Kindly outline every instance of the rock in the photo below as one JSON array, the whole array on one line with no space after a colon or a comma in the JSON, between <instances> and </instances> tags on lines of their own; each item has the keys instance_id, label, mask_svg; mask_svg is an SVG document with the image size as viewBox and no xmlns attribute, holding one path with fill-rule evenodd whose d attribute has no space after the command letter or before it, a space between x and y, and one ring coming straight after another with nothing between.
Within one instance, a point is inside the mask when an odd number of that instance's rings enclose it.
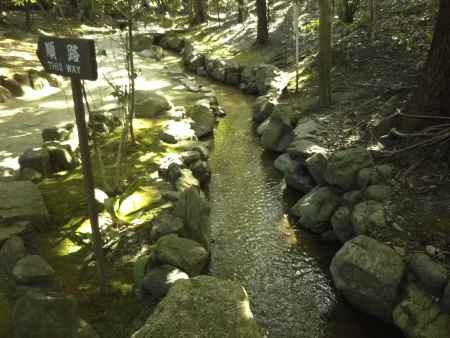
<instances>
[{"instance_id":1,"label":"rock","mask_svg":"<svg viewBox=\"0 0 450 338\"><path fill-rule=\"evenodd\" d=\"M159 61L163 58L164 54L164 52L162 48L159 46L153 45L143 50L139 53L139 55L145 58L151 58L156 60Z\"/></svg>"},{"instance_id":2,"label":"rock","mask_svg":"<svg viewBox=\"0 0 450 338\"><path fill-rule=\"evenodd\" d=\"M341 200L334 190L328 187L316 187L311 191L300 199L290 210L293 215L300 218L299 223L312 231L318 233L322 233L330 228L330 218Z\"/></svg>"},{"instance_id":3,"label":"rock","mask_svg":"<svg viewBox=\"0 0 450 338\"><path fill-rule=\"evenodd\" d=\"M203 144L198 144L192 148L192 150L197 151L200 155L202 160L204 161L208 160L210 154L209 151L208 146L202 145Z\"/></svg>"},{"instance_id":4,"label":"rock","mask_svg":"<svg viewBox=\"0 0 450 338\"><path fill-rule=\"evenodd\" d=\"M192 164L190 167L195 178L197 178L200 183L201 184L203 184L208 183L211 177L211 173L208 165L207 162L199 160Z\"/></svg>"},{"instance_id":5,"label":"rock","mask_svg":"<svg viewBox=\"0 0 450 338\"><path fill-rule=\"evenodd\" d=\"M210 77L217 81L222 82L222 84L225 80L225 73L226 71L225 66L225 62L220 60L212 59L210 57L206 57L205 61L206 69Z\"/></svg>"},{"instance_id":6,"label":"rock","mask_svg":"<svg viewBox=\"0 0 450 338\"><path fill-rule=\"evenodd\" d=\"M371 185L366 189L365 194L365 198L369 200L379 201L380 202L384 202L390 199L391 195L391 187L387 185Z\"/></svg>"},{"instance_id":7,"label":"rock","mask_svg":"<svg viewBox=\"0 0 450 338\"><path fill-rule=\"evenodd\" d=\"M173 266L169 265L161 265L163 266L156 267L147 272L142 282L142 289L147 292L151 294L154 298L158 299L162 299L177 280L184 279L189 279L189 276L184 272Z\"/></svg>"},{"instance_id":8,"label":"rock","mask_svg":"<svg viewBox=\"0 0 450 338\"><path fill-rule=\"evenodd\" d=\"M381 165L370 168L364 168L360 170L358 174L357 183L359 188L364 189L370 185L380 185L388 183L392 179L393 173L393 168L389 165Z\"/></svg>"},{"instance_id":9,"label":"rock","mask_svg":"<svg viewBox=\"0 0 450 338\"><path fill-rule=\"evenodd\" d=\"M288 82L288 78L287 74L281 71L275 66L268 64L262 64L260 65L247 66L242 70L241 77L241 82L240 87L244 92L249 94L264 95L272 91L276 92L279 96L286 87Z\"/></svg>"},{"instance_id":10,"label":"rock","mask_svg":"<svg viewBox=\"0 0 450 338\"><path fill-rule=\"evenodd\" d=\"M158 171L160 176L165 177L170 177L169 172L174 165L179 170L182 166L183 168L183 161L180 155L174 153L170 153L165 156L159 161L159 166ZM179 175L175 178L175 179L179 177ZM172 176L170 181L172 182Z\"/></svg>"},{"instance_id":11,"label":"rock","mask_svg":"<svg viewBox=\"0 0 450 338\"><path fill-rule=\"evenodd\" d=\"M303 163L310 157L316 154L321 154L326 156L328 152L328 149L322 146L319 142L307 139L299 139L294 137L293 141L292 141L286 151L293 157L297 159Z\"/></svg>"},{"instance_id":12,"label":"rock","mask_svg":"<svg viewBox=\"0 0 450 338\"><path fill-rule=\"evenodd\" d=\"M265 96L261 96L257 98L256 102L253 107L253 119L256 123L260 123L268 119L276 109L278 104L278 100Z\"/></svg>"},{"instance_id":13,"label":"rock","mask_svg":"<svg viewBox=\"0 0 450 338\"><path fill-rule=\"evenodd\" d=\"M334 231L330 230L321 233L320 238L322 242L329 244L333 244L339 242L339 240Z\"/></svg>"},{"instance_id":14,"label":"rock","mask_svg":"<svg viewBox=\"0 0 450 338\"><path fill-rule=\"evenodd\" d=\"M0 203L0 217L3 221L3 225L0 221L0 243L3 232L9 232L8 228L17 226L21 231L13 231L14 235L17 235L24 231L28 225L28 223L37 228L47 226L49 219L49 215L38 187L33 183L26 181L14 181L12 182L0 182L0 196L2 196L2 203ZM10 236L5 237L9 238Z\"/></svg>"},{"instance_id":15,"label":"rock","mask_svg":"<svg viewBox=\"0 0 450 338\"><path fill-rule=\"evenodd\" d=\"M361 201L363 197L363 195L362 191L358 190L353 190L355 191L350 191L343 194L342 197L343 201L349 206L352 207Z\"/></svg>"},{"instance_id":16,"label":"rock","mask_svg":"<svg viewBox=\"0 0 450 338\"><path fill-rule=\"evenodd\" d=\"M131 338L139 338L156 337L160 338L189 337L207 338L212 337L221 337L262 338L255 320L251 312L247 293L237 282L224 280L209 276L199 276L192 279L177 281L167 295L158 305L143 327L133 334Z\"/></svg>"},{"instance_id":17,"label":"rock","mask_svg":"<svg viewBox=\"0 0 450 338\"><path fill-rule=\"evenodd\" d=\"M26 255L26 251L23 240L19 237L15 236L9 239L1 246L0 253L0 271L3 271L9 274L12 270L18 261Z\"/></svg>"},{"instance_id":18,"label":"rock","mask_svg":"<svg viewBox=\"0 0 450 338\"><path fill-rule=\"evenodd\" d=\"M295 171L299 168L299 162L298 162L293 159L292 159L290 155L286 153L284 153L277 157L274 163L274 167L285 175L289 173L291 173Z\"/></svg>"},{"instance_id":19,"label":"rock","mask_svg":"<svg viewBox=\"0 0 450 338\"><path fill-rule=\"evenodd\" d=\"M313 178L317 185L322 185L326 184L325 178L325 174L328 160L326 155L323 153L315 153L306 159L305 163L308 170L308 171Z\"/></svg>"},{"instance_id":20,"label":"rock","mask_svg":"<svg viewBox=\"0 0 450 338\"><path fill-rule=\"evenodd\" d=\"M43 129L42 134L42 136L43 142L52 141L64 141L70 138L70 131L65 128L51 127L52 128L47 128Z\"/></svg>"},{"instance_id":21,"label":"rock","mask_svg":"<svg viewBox=\"0 0 450 338\"><path fill-rule=\"evenodd\" d=\"M121 126L120 112L117 111L119 110L113 109L115 110L106 111L102 110L94 111L92 112L93 118L94 123L101 123L106 125L111 131L115 129L117 127Z\"/></svg>"},{"instance_id":22,"label":"rock","mask_svg":"<svg viewBox=\"0 0 450 338\"><path fill-rule=\"evenodd\" d=\"M240 83L241 75L241 70L238 64L235 63L231 61L226 61L225 64L225 76L224 83L231 86L239 87Z\"/></svg>"},{"instance_id":23,"label":"rock","mask_svg":"<svg viewBox=\"0 0 450 338\"><path fill-rule=\"evenodd\" d=\"M401 285L405 271L405 265L399 255L389 247L371 238L364 236L359 236L346 242L343 246L336 254L332 260L330 268L331 273L335 286L345 297L350 303L360 310L389 322L392 321L392 312L400 297Z\"/></svg>"},{"instance_id":24,"label":"rock","mask_svg":"<svg viewBox=\"0 0 450 338\"><path fill-rule=\"evenodd\" d=\"M45 294L30 291L16 303L13 314L15 338L47 338L54 337L77 338L77 334L79 327L79 317L77 305L74 299L65 296L54 294Z\"/></svg>"},{"instance_id":25,"label":"rock","mask_svg":"<svg viewBox=\"0 0 450 338\"><path fill-rule=\"evenodd\" d=\"M177 191L181 192L185 191L194 187L200 187L200 182L194 176L191 170L189 169L181 169L180 174L174 185L174 187Z\"/></svg>"},{"instance_id":26,"label":"rock","mask_svg":"<svg viewBox=\"0 0 450 338\"><path fill-rule=\"evenodd\" d=\"M189 274L191 276L199 275L204 269L206 267L209 255L205 248L198 243L192 240L178 237L177 235L168 235L159 239L156 245L155 253L157 260L163 264L167 264L175 266Z\"/></svg>"},{"instance_id":27,"label":"rock","mask_svg":"<svg viewBox=\"0 0 450 338\"><path fill-rule=\"evenodd\" d=\"M0 220L0 244L7 240L16 236L20 236L28 230L30 223L29 221L19 221L13 222L13 224L12 225L8 224L3 224Z\"/></svg>"},{"instance_id":28,"label":"rock","mask_svg":"<svg viewBox=\"0 0 450 338\"><path fill-rule=\"evenodd\" d=\"M156 92L151 91L137 90L135 93L135 113L136 117L141 118L153 118L157 117L170 110L173 106L171 102L163 95Z\"/></svg>"},{"instance_id":29,"label":"rock","mask_svg":"<svg viewBox=\"0 0 450 338\"><path fill-rule=\"evenodd\" d=\"M35 70L30 70L28 73L30 84L31 87L35 90L40 90L44 88L49 86L49 83L47 79L39 72Z\"/></svg>"},{"instance_id":30,"label":"rock","mask_svg":"<svg viewBox=\"0 0 450 338\"><path fill-rule=\"evenodd\" d=\"M340 241L344 243L352 238L354 234L353 231L353 227L351 221L351 209L347 206L340 206L334 213L331 219L331 224L334 232Z\"/></svg>"},{"instance_id":31,"label":"rock","mask_svg":"<svg viewBox=\"0 0 450 338\"><path fill-rule=\"evenodd\" d=\"M24 90L23 90L21 85L16 81L12 79L9 79L3 76L0 76L0 86L4 87L5 88L15 97L19 97L24 95Z\"/></svg>"},{"instance_id":32,"label":"rock","mask_svg":"<svg viewBox=\"0 0 450 338\"><path fill-rule=\"evenodd\" d=\"M198 151L190 150L191 151L187 151L180 153L180 155L182 160L185 165L190 165L200 160L201 160L201 156L199 152Z\"/></svg>"},{"instance_id":33,"label":"rock","mask_svg":"<svg viewBox=\"0 0 450 338\"><path fill-rule=\"evenodd\" d=\"M10 91L6 88L0 85L0 103L3 103L9 100L13 97Z\"/></svg>"},{"instance_id":34,"label":"rock","mask_svg":"<svg viewBox=\"0 0 450 338\"><path fill-rule=\"evenodd\" d=\"M257 135L261 137L267 130L269 125L270 119L268 118L259 125L256 130Z\"/></svg>"},{"instance_id":35,"label":"rock","mask_svg":"<svg viewBox=\"0 0 450 338\"><path fill-rule=\"evenodd\" d=\"M354 233L357 235L369 235L374 232L382 228L386 227L386 223L385 210L382 204L378 202L374 201L365 201L359 203L354 207L351 218L351 222L353 226Z\"/></svg>"},{"instance_id":36,"label":"rock","mask_svg":"<svg viewBox=\"0 0 450 338\"><path fill-rule=\"evenodd\" d=\"M100 338L96 331L93 329L91 325L82 319L80 319L79 324L78 330L76 338Z\"/></svg>"},{"instance_id":37,"label":"rock","mask_svg":"<svg viewBox=\"0 0 450 338\"><path fill-rule=\"evenodd\" d=\"M355 187L357 182L357 176L360 170L373 165L373 160L368 150L364 148L349 148L351 149L342 150L334 152L329 158L325 177L327 183L343 188L343 189L348 191Z\"/></svg>"},{"instance_id":38,"label":"rock","mask_svg":"<svg viewBox=\"0 0 450 338\"><path fill-rule=\"evenodd\" d=\"M134 36L133 43L133 51L138 52L140 52L152 47L153 43L153 36L149 34L137 34Z\"/></svg>"},{"instance_id":39,"label":"rock","mask_svg":"<svg viewBox=\"0 0 450 338\"><path fill-rule=\"evenodd\" d=\"M203 77L207 77L208 75L207 71L205 67L198 67L196 71L196 74Z\"/></svg>"},{"instance_id":40,"label":"rock","mask_svg":"<svg viewBox=\"0 0 450 338\"><path fill-rule=\"evenodd\" d=\"M264 132L261 138L261 143L264 148L271 151L278 152L282 152L286 150L292 140L292 128L291 123L289 117L285 116L280 112L277 111L271 115L268 124L267 128Z\"/></svg>"},{"instance_id":41,"label":"rock","mask_svg":"<svg viewBox=\"0 0 450 338\"><path fill-rule=\"evenodd\" d=\"M152 227L150 233L150 238L151 242L156 242L160 238L166 235L172 234L176 234L181 235L184 229L183 220L179 217L169 214L167 215L162 215L161 217L157 217L155 221L153 222Z\"/></svg>"},{"instance_id":42,"label":"rock","mask_svg":"<svg viewBox=\"0 0 450 338\"><path fill-rule=\"evenodd\" d=\"M47 150L43 148L31 148L26 150L20 155L19 159L20 169L30 168L38 171L44 175L44 176L48 175L51 171L50 156Z\"/></svg>"},{"instance_id":43,"label":"rock","mask_svg":"<svg viewBox=\"0 0 450 338\"><path fill-rule=\"evenodd\" d=\"M207 249L209 249L210 243L210 224L209 220L210 208L209 204L204 195L198 188L192 188L183 192L175 205L174 214L182 219L185 226L186 236L200 243Z\"/></svg>"},{"instance_id":44,"label":"rock","mask_svg":"<svg viewBox=\"0 0 450 338\"><path fill-rule=\"evenodd\" d=\"M450 281L446 286L443 294L441 298L441 307L443 310L445 312L449 314L450 314Z\"/></svg>"},{"instance_id":45,"label":"rock","mask_svg":"<svg viewBox=\"0 0 450 338\"><path fill-rule=\"evenodd\" d=\"M141 181L137 180L130 185L122 196L115 201L115 206L114 206L118 218L125 222L129 222L138 217L140 212L143 212L151 209L159 204L160 204L162 197L158 189L149 182Z\"/></svg>"},{"instance_id":46,"label":"rock","mask_svg":"<svg viewBox=\"0 0 450 338\"><path fill-rule=\"evenodd\" d=\"M41 257L37 255L27 255L19 260L14 267L12 273L14 278L18 283L25 284L38 284L43 282L47 282L53 279L55 272L51 266Z\"/></svg>"},{"instance_id":47,"label":"rock","mask_svg":"<svg viewBox=\"0 0 450 338\"><path fill-rule=\"evenodd\" d=\"M434 261L428 256L424 254L415 254L411 260L411 268L414 273L418 278L427 291L436 296L441 296L442 292L443 292L448 280L446 268L442 265Z\"/></svg>"},{"instance_id":48,"label":"rock","mask_svg":"<svg viewBox=\"0 0 450 338\"><path fill-rule=\"evenodd\" d=\"M196 138L195 131L191 128L191 124L185 120L180 121L169 121L165 126L163 130L160 135L161 140L167 143L173 144L185 140L191 140Z\"/></svg>"},{"instance_id":49,"label":"rock","mask_svg":"<svg viewBox=\"0 0 450 338\"><path fill-rule=\"evenodd\" d=\"M305 139L316 140L318 136L324 132L324 127L316 120L310 117L304 117L297 121L297 124L294 130L294 134L297 139Z\"/></svg>"},{"instance_id":50,"label":"rock","mask_svg":"<svg viewBox=\"0 0 450 338\"><path fill-rule=\"evenodd\" d=\"M433 299L412 282L406 289L406 293L400 303L394 308L393 315L394 323L402 330L407 337L414 338L448 338L450 335L450 316L440 311L439 307L433 300Z\"/></svg>"},{"instance_id":51,"label":"rock","mask_svg":"<svg viewBox=\"0 0 450 338\"><path fill-rule=\"evenodd\" d=\"M289 173L285 176L285 179L287 187L291 188L305 194L309 192L313 189L315 184L314 184L313 180L309 175L304 173L303 170L296 170L295 172Z\"/></svg>"},{"instance_id":52,"label":"rock","mask_svg":"<svg viewBox=\"0 0 450 338\"><path fill-rule=\"evenodd\" d=\"M216 121L216 119L212 110L209 102L205 100L201 100L197 102L187 110L187 116L192 119L193 123L190 127L194 130L196 137L201 138L212 134L213 132Z\"/></svg>"},{"instance_id":53,"label":"rock","mask_svg":"<svg viewBox=\"0 0 450 338\"><path fill-rule=\"evenodd\" d=\"M425 248L425 250L428 255L433 257L434 256L438 255L440 252L441 251L437 248L431 245L426 245Z\"/></svg>"},{"instance_id":54,"label":"rock","mask_svg":"<svg viewBox=\"0 0 450 338\"><path fill-rule=\"evenodd\" d=\"M51 170L52 173L57 172L75 169L77 165L77 160L72 152L70 148L57 142L51 142L53 143L43 145L47 151L49 155Z\"/></svg>"},{"instance_id":55,"label":"rock","mask_svg":"<svg viewBox=\"0 0 450 338\"><path fill-rule=\"evenodd\" d=\"M28 73L15 73L12 78L13 78L13 80L20 84L22 86L31 86L30 82L29 75Z\"/></svg>"},{"instance_id":56,"label":"rock","mask_svg":"<svg viewBox=\"0 0 450 338\"><path fill-rule=\"evenodd\" d=\"M144 279L146 272L152 268L157 266L158 264L154 251L151 251L147 254L145 254L138 257L134 263L133 268L133 274L134 282L137 287L137 288L141 288L143 279Z\"/></svg>"}]
</instances>

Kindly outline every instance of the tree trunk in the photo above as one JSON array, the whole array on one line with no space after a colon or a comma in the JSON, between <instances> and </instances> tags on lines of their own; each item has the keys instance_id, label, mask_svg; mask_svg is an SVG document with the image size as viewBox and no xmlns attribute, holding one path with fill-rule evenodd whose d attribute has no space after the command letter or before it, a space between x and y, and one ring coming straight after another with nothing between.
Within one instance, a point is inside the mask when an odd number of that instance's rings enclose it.
<instances>
[{"instance_id":1,"label":"tree trunk","mask_svg":"<svg viewBox=\"0 0 450 338\"><path fill-rule=\"evenodd\" d=\"M269 39L268 25L267 0L256 0L257 14L257 43L260 45L265 45L268 43Z\"/></svg>"},{"instance_id":2,"label":"tree trunk","mask_svg":"<svg viewBox=\"0 0 450 338\"><path fill-rule=\"evenodd\" d=\"M26 1L25 4L25 12L26 18L25 23L25 27L27 31L31 32L32 28L32 24L31 9L31 3L28 1Z\"/></svg>"},{"instance_id":3,"label":"tree trunk","mask_svg":"<svg viewBox=\"0 0 450 338\"><path fill-rule=\"evenodd\" d=\"M193 24L199 24L207 22L207 16L208 10L207 1L203 0L193 0L194 2L194 15Z\"/></svg>"},{"instance_id":4,"label":"tree trunk","mask_svg":"<svg viewBox=\"0 0 450 338\"><path fill-rule=\"evenodd\" d=\"M247 10L246 6L247 6L246 0L238 0L238 21L239 23L243 23L246 20L247 16Z\"/></svg>"},{"instance_id":5,"label":"tree trunk","mask_svg":"<svg viewBox=\"0 0 450 338\"><path fill-rule=\"evenodd\" d=\"M330 73L331 67L331 13L330 0L319 0L320 10L320 22L319 26L320 34L320 47L319 58L320 62L319 77L319 99L321 107L328 107L331 103L331 77Z\"/></svg>"},{"instance_id":6,"label":"tree trunk","mask_svg":"<svg viewBox=\"0 0 450 338\"><path fill-rule=\"evenodd\" d=\"M425 66L424 72L420 81L420 85L415 92L407 108L408 114L435 115L450 116L450 19L450 0L440 0L440 6L431 46ZM416 129L424 126L423 120L408 118L403 118L400 122L400 127L404 129Z\"/></svg>"}]
</instances>

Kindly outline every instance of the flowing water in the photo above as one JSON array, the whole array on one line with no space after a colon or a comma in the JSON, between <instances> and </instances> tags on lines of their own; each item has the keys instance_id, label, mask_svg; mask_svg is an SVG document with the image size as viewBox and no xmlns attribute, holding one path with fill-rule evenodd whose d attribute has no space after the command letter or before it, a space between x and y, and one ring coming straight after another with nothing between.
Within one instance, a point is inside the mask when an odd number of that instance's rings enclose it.
<instances>
[{"instance_id":1,"label":"flowing water","mask_svg":"<svg viewBox=\"0 0 450 338\"><path fill-rule=\"evenodd\" d=\"M320 244L314 236L291 227L285 212L293 198L283 193L283 180L273 167L274 158L264 152L257 142L251 119L251 99L232 89L217 85L215 89L221 104L228 115L219 124L215 134L214 148L211 155L212 179L210 185L212 236L213 240L210 272L214 275L240 281L245 287L250 297L251 305L256 319L271 337L332 338L401 337L400 333L394 328L359 314L348 306L336 295L328 274L329 263L335 249Z\"/></svg>"}]
</instances>

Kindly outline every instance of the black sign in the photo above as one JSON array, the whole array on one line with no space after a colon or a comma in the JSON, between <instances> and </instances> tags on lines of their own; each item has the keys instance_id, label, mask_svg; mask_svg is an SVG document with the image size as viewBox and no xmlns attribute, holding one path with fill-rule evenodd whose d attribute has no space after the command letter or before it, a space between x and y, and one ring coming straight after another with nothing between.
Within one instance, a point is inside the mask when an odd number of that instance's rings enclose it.
<instances>
[{"instance_id":1,"label":"black sign","mask_svg":"<svg viewBox=\"0 0 450 338\"><path fill-rule=\"evenodd\" d=\"M66 76L89 80L94 80L98 79L94 40L84 39L70 39L45 36L41 36L38 41L37 55L46 72Z\"/></svg>"}]
</instances>

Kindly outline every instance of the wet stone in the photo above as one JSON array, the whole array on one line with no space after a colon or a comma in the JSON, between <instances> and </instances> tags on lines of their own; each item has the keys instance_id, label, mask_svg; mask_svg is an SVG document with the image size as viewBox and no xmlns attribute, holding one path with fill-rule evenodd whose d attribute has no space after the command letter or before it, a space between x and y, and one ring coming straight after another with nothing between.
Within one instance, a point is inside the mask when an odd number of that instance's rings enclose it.
<instances>
[{"instance_id":1,"label":"wet stone","mask_svg":"<svg viewBox=\"0 0 450 338\"><path fill-rule=\"evenodd\" d=\"M28 222L34 226L32 227L39 227L47 225L49 218L48 212L41 194L38 187L30 181L15 181L13 182L0 182L0 196L2 196L2 201L0 204L0 218L3 222L0 222L0 239L3 232L8 232L7 228L22 221Z\"/></svg>"},{"instance_id":2,"label":"wet stone","mask_svg":"<svg viewBox=\"0 0 450 338\"><path fill-rule=\"evenodd\" d=\"M353 227L354 233L357 235L369 235L373 232L375 232L382 228L386 227L386 218L384 206L380 203L375 201L366 201L357 204L354 208L352 213L351 220Z\"/></svg>"},{"instance_id":3,"label":"wet stone","mask_svg":"<svg viewBox=\"0 0 450 338\"><path fill-rule=\"evenodd\" d=\"M43 148L31 148L26 150L21 154L19 158L19 162L21 169L30 168L38 171L44 175L46 175L51 172L50 156L47 150Z\"/></svg>"},{"instance_id":4,"label":"wet stone","mask_svg":"<svg viewBox=\"0 0 450 338\"><path fill-rule=\"evenodd\" d=\"M334 213L331 219L331 222L334 232L341 242L344 243L349 240L353 237L353 227L350 219L351 215L351 209L347 206L340 206Z\"/></svg>"},{"instance_id":5,"label":"wet stone","mask_svg":"<svg viewBox=\"0 0 450 338\"><path fill-rule=\"evenodd\" d=\"M366 189L365 194L365 198L369 200L373 200L377 201L382 202L389 200L391 196L391 187L387 185L371 185Z\"/></svg>"},{"instance_id":6,"label":"wet stone","mask_svg":"<svg viewBox=\"0 0 450 338\"><path fill-rule=\"evenodd\" d=\"M411 267L415 274L419 279L421 284L432 294L437 296L441 295L447 283L448 279L447 272L446 268L442 265L436 262L431 258L424 254L417 254L412 257L411 263Z\"/></svg>"},{"instance_id":7,"label":"wet stone","mask_svg":"<svg viewBox=\"0 0 450 338\"><path fill-rule=\"evenodd\" d=\"M144 277L142 283L142 289L146 292L151 294L154 298L159 299L164 297L175 282L181 279L189 279L189 276L187 274L176 267L169 265L163 265L149 270Z\"/></svg>"},{"instance_id":8,"label":"wet stone","mask_svg":"<svg viewBox=\"0 0 450 338\"><path fill-rule=\"evenodd\" d=\"M0 253L0 271L5 271L8 273L10 273L17 262L19 260L26 255L26 251L23 240L19 237L15 236L9 239L1 246Z\"/></svg>"}]
</instances>

